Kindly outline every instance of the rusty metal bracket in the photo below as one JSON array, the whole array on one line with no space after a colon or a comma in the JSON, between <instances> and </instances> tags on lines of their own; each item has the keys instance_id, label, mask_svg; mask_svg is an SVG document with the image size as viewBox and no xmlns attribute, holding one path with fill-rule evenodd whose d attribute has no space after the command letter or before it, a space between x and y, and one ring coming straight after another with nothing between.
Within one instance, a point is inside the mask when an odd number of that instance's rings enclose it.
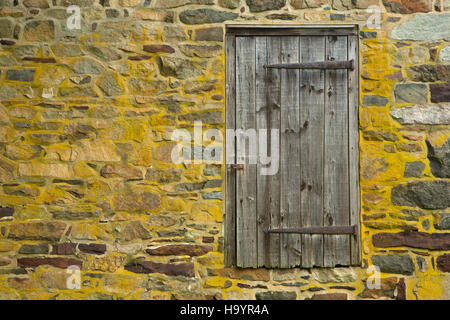
<instances>
[{"instance_id":1,"label":"rusty metal bracket","mask_svg":"<svg viewBox=\"0 0 450 320\"><path fill-rule=\"evenodd\" d=\"M356 224L351 226L334 226L312 227L293 228L277 229L267 229L263 231L266 233L283 233L306 234L350 234L357 235L357 229L358 231Z\"/></svg>"},{"instance_id":2,"label":"rusty metal bracket","mask_svg":"<svg viewBox=\"0 0 450 320\"><path fill-rule=\"evenodd\" d=\"M355 70L355 63L353 59L346 61L330 61L308 62L298 63L282 64L278 64L264 65L264 68L287 69L346 69Z\"/></svg>"},{"instance_id":3,"label":"rusty metal bracket","mask_svg":"<svg viewBox=\"0 0 450 320\"><path fill-rule=\"evenodd\" d=\"M238 169L244 169L244 165L242 164L231 164L230 163L229 168L237 170Z\"/></svg>"}]
</instances>

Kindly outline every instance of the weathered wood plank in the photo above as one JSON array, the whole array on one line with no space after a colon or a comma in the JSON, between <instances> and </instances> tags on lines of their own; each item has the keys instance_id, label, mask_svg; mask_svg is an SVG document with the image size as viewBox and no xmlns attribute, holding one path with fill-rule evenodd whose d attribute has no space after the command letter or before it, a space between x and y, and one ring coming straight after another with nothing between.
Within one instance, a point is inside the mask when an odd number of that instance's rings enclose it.
<instances>
[{"instance_id":1,"label":"weathered wood plank","mask_svg":"<svg viewBox=\"0 0 450 320\"><path fill-rule=\"evenodd\" d=\"M258 263L258 267L261 267L268 263L269 241L270 236L263 231L269 227L270 221L269 210L267 206L267 198L269 194L269 187L267 175L262 174L262 169L266 167L259 158L257 169L257 217L257 241ZM256 128L258 133L261 130L267 130L268 124L267 92L266 79L266 71L263 67L267 62L267 50L266 37L256 37L256 86L255 90L256 98ZM267 154L271 136L267 135L268 141L258 143L258 147L262 148L266 147L266 152L261 152Z\"/></svg>"},{"instance_id":2,"label":"weathered wood plank","mask_svg":"<svg viewBox=\"0 0 450 320\"><path fill-rule=\"evenodd\" d=\"M285 69L281 71L281 90L280 94L281 104L280 157L281 196L280 203L280 224L282 228L293 228L300 227L301 220L300 203L300 139L299 135L300 127L299 86L299 70L293 70ZM284 268L299 265L301 261L301 235L289 234L282 234L280 237L280 267ZM283 36L281 39L281 63L294 63L299 61L299 37Z\"/></svg>"},{"instance_id":3,"label":"weathered wood plank","mask_svg":"<svg viewBox=\"0 0 450 320\"><path fill-rule=\"evenodd\" d=\"M281 104L280 97L280 70L272 69L274 70L267 70L267 77L266 82L267 84L268 130L275 129L280 129L280 108ZM277 174L267 176L267 182L269 185L269 192L266 200L267 202L266 207L270 216L270 228L280 228L280 219L279 215L280 211L280 170L278 170ZM267 267L279 267L280 263L280 234L269 234L268 262L266 264ZM280 37L267 37L267 63L279 63L281 59L281 41ZM271 145L269 149L273 149Z\"/></svg>"},{"instance_id":4,"label":"weathered wood plank","mask_svg":"<svg viewBox=\"0 0 450 320\"><path fill-rule=\"evenodd\" d=\"M324 79L325 71L321 70L302 70L300 73L300 116L302 129L301 132L301 176L302 180L301 185L302 194L301 201L302 223L302 227L315 226L323 226L323 158L324 149L323 145L324 141ZM309 268L315 266L323 266L323 235L302 235L302 266ZM300 43L301 61L304 62L320 60L325 58L325 37L301 37Z\"/></svg>"},{"instance_id":5,"label":"weathered wood plank","mask_svg":"<svg viewBox=\"0 0 450 320\"><path fill-rule=\"evenodd\" d=\"M341 225L349 225L349 177L348 172L349 168L348 153L348 107L347 70L326 70L325 131L325 141L324 145L325 149L324 176L325 185L324 200L324 226ZM329 267L337 265L350 265L350 240L348 235L326 235L324 238L324 266ZM326 49L326 59L331 60L342 60L347 59L347 37L343 36L331 36L327 38Z\"/></svg>"},{"instance_id":6,"label":"weathered wood plank","mask_svg":"<svg viewBox=\"0 0 450 320\"><path fill-rule=\"evenodd\" d=\"M349 163L350 203L350 224L360 226L360 200L359 171L359 85L359 58L358 54L359 50L359 42L357 36L348 36L348 59L355 59L355 70L349 72L348 88L349 102ZM359 265L361 262L360 233L360 228L358 228L358 233L350 238L351 262L352 265Z\"/></svg>"},{"instance_id":7,"label":"weathered wood plank","mask_svg":"<svg viewBox=\"0 0 450 320\"><path fill-rule=\"evenodd\" d=\"M225 240L224 247L225 265L229 267L234 265L236 262L236 222L235 218L236 212L236 189L235 170L229 170L227 165L226 176L226 182L225 195L226 199L225 204ZM225 40L226 70L226 129L235 129L235 73L235 37L231 35L227 35ZM235 154L233 150L227 150L225 157L229 156L228 153L232 151ZM235 161L235 155L232 159ZM226 145L229 141L225 141Z\"/></svg>"},{"instance_id":8,"label":"weathered wood plank","mask_svg":"<svg viewBox=\"0 0 450 320\"><path fill-rule=\"evenodd\" d=\"M252 161L252 157L257 156L248 150L251 145L257 143L250 138L247 143L240 144L237 140L237 160L241 157L244 159L244 170L239 170L236 174L236 198L237 206L236 213L237 235L237 266L242 267L255 267L257 264L257 245L256 234L257 230L256 215L256 163ZM241 130L246 133L248 129L255 131L255 37L236 37L236 128Z\"/></svg>"}]
</instances>

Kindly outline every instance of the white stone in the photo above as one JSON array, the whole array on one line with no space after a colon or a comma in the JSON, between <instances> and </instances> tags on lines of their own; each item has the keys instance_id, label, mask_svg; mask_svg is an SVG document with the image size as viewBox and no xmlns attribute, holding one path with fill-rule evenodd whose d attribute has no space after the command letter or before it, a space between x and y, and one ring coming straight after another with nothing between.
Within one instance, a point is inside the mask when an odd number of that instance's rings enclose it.
<instances>
[{"instance_id":1,"label":"white stone","mask_svg":"<svg viewBox=\"0 0 450 320\"><path fill-rule=\"evenodd\" d=\"M450 124L450 105L415 105L413 106L404 107L402 108L392 109L390 113L393 118L398 121L402 124L425 124L429 125L446 124Z\"/></svg>"},{"instance_id":2,"label":"white stone","mask_svg":"<svg viewBox=\"0 0 450 320\"><path fill-rule=\"evenodd\" d=\"M357 281L358 275L357 268L345 267L340 268L320 268L312 270L312 275L314 280L320 283L335 283L352 282Z\"/></svg>"},{"instance_id":3,"label":"white stone","mask_svg":"<svg viewBox=\"0 0 450 320\"><path fill-rule=\"evenodd\" d=\"M440 55L440 60L443 61L449 61L450 63L450 46L446 46L448 47L445 47L441 50Z\"/></svg>"}]
</instances>

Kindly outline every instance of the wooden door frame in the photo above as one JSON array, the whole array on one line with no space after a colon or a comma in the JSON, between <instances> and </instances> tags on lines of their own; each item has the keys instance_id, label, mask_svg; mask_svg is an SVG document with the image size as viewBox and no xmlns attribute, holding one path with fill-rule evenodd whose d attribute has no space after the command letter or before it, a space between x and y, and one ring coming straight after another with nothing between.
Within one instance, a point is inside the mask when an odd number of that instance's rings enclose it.
<instances>
[{"instance_id":1,"label":"wooden door frame","mask_svg":"<svg viewBox=\"0 0 450 320\"><path fill-rule=\"evenodd\" d=\"M358 231L351 239L351 266L361 266L361 233L360 226L361 220L360 216L361 198L360 188L359 129L359 94L360 88L359 29L359 25L353 24L340 24L288 25L234 24L226 24L225 45L225 123L225 129L234 129L236 124L235 114L236 108L235 102L236 85L235 63L236 55L236 36L265 36L269 35L280 36L294 35L309 36L355 35L357 40L349 44L349 54L356 53L354 57L348 57L355 59L355 70L349 73L349 83L354 83L354 91L349 84L348 99L354 109L349 111L349 147L350 215L350 224L358 225ZM227 154L225 149L224 155L225 171L225 208L224 231L224 264L228 267L236 266L236 178L236 170L231 170L231 166L226 163ZM225 137L225 147L227 142Z\"/></svg>"}]
</instances>

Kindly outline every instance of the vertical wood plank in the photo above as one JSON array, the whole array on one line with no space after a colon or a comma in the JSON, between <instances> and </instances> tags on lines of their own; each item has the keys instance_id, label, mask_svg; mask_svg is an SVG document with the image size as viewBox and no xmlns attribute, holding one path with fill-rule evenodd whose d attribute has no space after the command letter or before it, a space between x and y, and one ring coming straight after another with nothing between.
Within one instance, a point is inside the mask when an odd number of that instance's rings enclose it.
<instances>
[{"instance_id":1,"label":"vertical wood plank","mask_svg":"<svg viewBox=\"0 0 450 320\"><path fill-rule=\"evenodd\" d=\"M341 225L348 225L350 216L349 211L349 177L348 172L349 168L348 153L348 107L347 70L326 70L325 133L324 191L324 226ZM324 266L329 267L340 265L350 265L350 235L324 235ZM347 36L327 36L326 60L347 60Z\"/></svg>"},{"instance_id":2,"label":"vertical wood plank","mask_svg":"<svg viewBox=\"0 0 450 320\"><path fill-rule=\"evenodd\" d=\"M280 69L268 69L266 82L267 84L268 130L275 129L280 129L280 108L281 104L280 97ZM267 182L269 185L269 191L266 200L267 202L266 207L270 216L270 228L280 228L280 170L276 173L278 174L267 176ZM280 235L272 233L268 235L269 239L268 258L267 267L279 267L280 263ZM268 64L280 63L281 57L281 41L280 37L271 37L267 37L267 58Z\"/></svg>"},{"instance_id":3,"label":"vertical wood plank","mask_svg":"<svg viewBox=\"0 0 450 320\"><path fill-rule=\"evenodd\" d=\"M249 139L245 145L245 150L238 145L237 158L241 154L245 160L244 169L240 170L236 173L236 195L237 207L236 212L237 234L237 265L240 267L256 267L257 263L257 252L256 193L256 163L253 163L251 158L257 155L251 154L249 146L257 142ZM255 37L236 37L236 127L246 133L248 129L255 130L255 59L256 55L255 48Z\"/></svg>"},{"instance_id":4,"label":"vertical wood plank","mask_svg":"<svg viewBox=\"0 0 450 320\"><path fill-rule=\"evenodd\" d=\"M300 227L301 222L300 201L300 131L299 116L300 112L299 101L299 70L293 69L281 69L281 98L280 162L281 188L280 211L280 224L282 228L293 228ZM280 234L280 267L284 268L299 265L301 261L301 234ZM283 36L281 39L281 63L292 63L299 62L299 37L295 36Z\"/></svg>"},{"instance_id":5,"label":"vertical wood plank","mask_svg":"<svg viewBox=\"0 0 450 320\"><path fill-rule=\"evenodd\" d=\"M267 198L269 194L269 187L267 175L261 175L261 169L266 167L258 160L257 171L257 205L257 236L258 268L270 263L268 256L269 246L269 235L263 232L269 228L270 221L269 210L267 206ZM258 133L261 130L267 130L268 126L267 88L266 83L266 70L263 66L267 64L267 50L266 37L260 36L256 38L256 85L255 89L256 113L256 128ZM268 151L270 148L270 133L268 131L267 138L266 154L269 156ZM258 147L261 148L262 146L258 141Z\"/></svg>"},{"instance_id":6,"label":"vertical wood plank","mask_svg":"<svg viewBox=\"0 0 450 320\"><path fill-rule=\"evenodd\" d=\"M229 267L234 265L236 262L236 222L235 218L236 212L236 189L235 170L230 170L230 167L226 164L226 181L225 194L226 198L225 205L225 243L224 247L225 265ZM235 130L235 76L236 72L235 67L235 37L232 35L227 35L225 40L226 76L226 128ZM225 141L225 145L227 145L227 141ZM235 150L233 150L234 156L235 154ZM231 150L227 150L229 153Z\"/></svg>"},{"instance_id":7,"label":"vertical wood plank","mask_svg":"<svg viewBox=\"0 0 450 320\"><path fill-rule=\"evenodd\" d=\"M300 77L300 124L302 128L301 133L301 187L302 193L301 200L302 226L323 226L323 154L324 150L323 146L324 140L324 103L325 99L324 90L324 82L325 70L301 70ZM315 266L323 266L323 235L302 235L302 266L309 268ZM306 36L301 38L300 42L301 62L323 61L325 58L325 37Z\"/></svg>"},{"instance_id":8,"label":"vertical wood plank","mask_svg":"<svg viewBox=\"0 0 450 320\"><path fill-rule=\"evenodd\" d=\"M347 72L349 76L348 85L349 107L349 172L350 176L349 180L350 186L350 225L358 225L358 231L356 235L350 237L351 265L358 265L361 263L360 232L360 196L359 173L359 86L359 44L358 37L351 34L348 38L348 60L354 59L355 63L355 70Z\"/></svg>"}]
</instances>

